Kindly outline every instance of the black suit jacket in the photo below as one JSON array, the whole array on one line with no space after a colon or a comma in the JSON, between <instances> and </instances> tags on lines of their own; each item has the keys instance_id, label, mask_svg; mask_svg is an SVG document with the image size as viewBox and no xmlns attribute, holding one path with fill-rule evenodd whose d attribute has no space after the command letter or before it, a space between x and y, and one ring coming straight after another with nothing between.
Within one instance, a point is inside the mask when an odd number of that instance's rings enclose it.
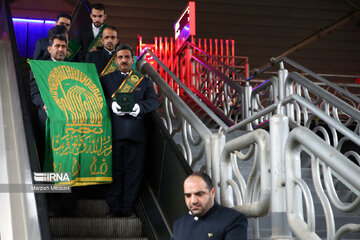
<instances>
[{"instance_id":1,"label":"black suit jacket","mask_svg":"<svg viewBox=\"0 0 360 240\"><path fill-rule=\"evenodd\" d=\"M87 53L85 62L92 63L93 63L97 66L96 67L98 74L99 75L103 70L112 57L114 52L111 54L109 54L109 52L103 48L100 50L96 51Z\"/></svg>"},{"instance_id":2,"label":"black suit jacket","mask_svg":"<svg viewBox=\"0 0 360 240\"><path fill-rule=\"evenodd\" d=\"M122 116L118 116L113 113L111 107L112 102L111 95L117 90L124 80L125 76L119 71L115 71L115 72L108 74L101 78L101 82L104 92L111 114L112 122L112 126L113 140L123 140L127 139L132 140L138 142L144 142L146 138L145 128L145 124L143 120L145 115L157 109L159 105L158 99L154 89L152 81L148 78L144 77L143 81L133 90L134 96L134 100L140 107L140 113L136 118L129 115Z\"/></svg>"},{"instance_id":3,"label":"black suit jacket","mask_svg":"<svg viewBox=\"0 0 360 240\"><path fill-rule=\"evenodd\" d=\"M37 60L41 60L46 59L50 57L50 55L47 48L48 48L49 44L49 38L47 37L39 39L38 39L36 43L35 50L33 55L33 59Z\"/></svg>"},{"instance_id":4,"label":"black suit jacket","mask_svg":"<svg viewBox=\"0 0 360 240\"><path fill-rule=\"evenodd\" d=\"M38 111L38 119L41 129L41 130L45 132L45 125L47 117L47 115L44 109L43 110L44 104L44 103L41 97L39 89L33 74L32 70L30 70L30 78L29 82L31 98L34 105L37 107ZM51 60L50 56L43 60Z\"/></svg>"},{"instance_id":5,"label":"black suit jacket","mask_svg":"<svg viewBox=\"0 0 360 240\"><path fill-rule=\"evenodd\" d=\"M248 223L245 215L233 209L228 208L220 205L215 202L212 208L210 208L208 212L203 215L195 219L193 215L188 214L176 220L174 224L174 235L172 240L190 240L188 239L206 240L210 239L217 240L247 240L247 227Z\"/></svg>"},{"instance_id":6,"label":"black suit jacket","mask_svg":"<svg viewBox=\"0 0 360 240\"><path fill-rule=\"evenodd\" d=\"M84 28L80 29L76 37L75 41L76 41L82 46L78 54L79 54L80 61L84 61L86 57L87 52L90 45L94 39L94 37L92 29L92 25L91 24Z\"/></svg>"}]
</instances>

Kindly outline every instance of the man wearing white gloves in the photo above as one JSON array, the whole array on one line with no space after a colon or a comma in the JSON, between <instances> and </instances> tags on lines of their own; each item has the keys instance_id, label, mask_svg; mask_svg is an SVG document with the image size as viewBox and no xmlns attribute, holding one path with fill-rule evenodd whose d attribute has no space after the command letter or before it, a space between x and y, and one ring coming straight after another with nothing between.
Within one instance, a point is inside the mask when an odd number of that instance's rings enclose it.
<instances>
[{"instance_id":1,"label":"man wearing white gloves","mask_svg":"<svg viewBox=\"0 0 360 240\"><path fill-rule=\"evenodd\" d=\"M136 216L133 208L138 192L142 178L144 156L145 152L145 143L146 139L145 124L143 120L145 115L157 109L159 104L153 85L152 81L138 72L131 69L134 62L134 55L133 50L129 45L121 44L115 49L116 59L116 64L119 70L106 75L100 79L108 105L110 109L112 120L113 156L113 181L106 193L106 200L109 206L109 212L105 215L108 217L132 217ZM125 109L128 105L120 106L128 101L119 100L120 96L133 97L133 101L134 105L130 109ZM125 93L125 95L120 94Z\"/></svg>"}]
</instances>

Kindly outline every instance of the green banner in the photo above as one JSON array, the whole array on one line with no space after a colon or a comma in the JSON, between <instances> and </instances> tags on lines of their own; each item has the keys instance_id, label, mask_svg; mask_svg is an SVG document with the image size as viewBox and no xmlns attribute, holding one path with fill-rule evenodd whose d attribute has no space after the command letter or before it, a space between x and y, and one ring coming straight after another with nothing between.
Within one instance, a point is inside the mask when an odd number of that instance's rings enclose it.
<instances>
[{"instance_id":1,"label":"green banner","mask_svg":"<svg viewBox=\"0 0 360 240\"><path fill-rule=\"evenodd\" d=\"M118 70L118 68L116 64L116 58L115 54L114 54L100 74L99 77L100 79L103 75L104 76ZM135 70L136 68L137 56L134 56L134 62L132 66L132 69Z\"/></svg>"},{"instance_id":2,"label":"green banner","mask_svg":"<svg viewBox=\"0 0 360 240\"><path fill-rule=\"evenodd\" d=\"M71 172L71 186L81 186L106 183L112 182L112 147L111 124L110 115L100 83L95 66L92 64L83 63L28 60L38 85L41 96L47 108L46 135L46 148L44 172Z\"/></svg>"},{"instance_id":3,"label":"green banner","mask_svg":"<svg viewBox=\"0 0 360 240\"><path fill-rule=\"evenodd\" d=\"M104 24L103 24L97 35L91 43L88 48L88 50L91 50L92 48L103 47L103 45L101 41L101 37L103 29L108 25Z\"/></svg>"},{"instance_id":4,"label":"green banner","mask_svg":"<svg viewBox=\"0 0 360 240\"><path fill-rule=\"evenodd\" d=\"M105 67L102 71L99 76L99 78L113 72L118 70L118 68L116 64L116 55L114 54Z\"/></svg>"},{"instance_id":5,"label":"green banner","mask_svg":"<svg viewBox=\"0 0 360 240\"><path fill-rule=\"evenodd\" d=\"M74 40L70 40L68 46L66 54L66 59L67 61L71 61L76 54L78 53L81 48L81 45L75 41Z\"/></svg>"}]
</instances>

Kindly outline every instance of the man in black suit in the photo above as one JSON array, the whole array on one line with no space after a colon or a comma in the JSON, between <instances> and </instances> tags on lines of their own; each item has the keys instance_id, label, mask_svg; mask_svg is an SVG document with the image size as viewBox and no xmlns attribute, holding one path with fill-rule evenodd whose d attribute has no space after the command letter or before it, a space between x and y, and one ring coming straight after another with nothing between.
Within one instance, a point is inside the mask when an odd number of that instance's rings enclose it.
<instances>
[{"instance_id":1,"label":"man in black suit","mask_svg":"<svg viewBox=\"0 0 360 240\"><path fill-rule=\"evenodd\" d=\"M48 54L44 60L63 61L65 60L68 41L67 37L66 32L61 31L62 26L56 26L49 30L52 34L50 35L48 44L47 48ZM32 101L38 108L38 116L39 126L42 132L45 132L45 124L47 117L46 113L47 109L42 99L39 91L38 86L33 75L32 71L30 71L30 82L29 82Z\"/></svg>"},{"instance_id":2,"label":"man in black suit","mask_svg":"<svg viewBox=\"0 0 360 240\"><path fill-rule=\"evenodd\" d=\"M45 37L45 38L38 39L36 43L35 50L33 55L33 59L39 60L48 59L50 56L48 51L49 41L49 37ZM60 13L56 18L55 26L63 26L65 27L65 31L68 32L70 30L71 20L71 16L65 13ZM53 33L49 32L48 35L50 35ZM51 31L51 30L52 29L48 30Z\"/></svg>"},{"instance_id":3,"label":"man in black suit","mask_svg":"<svg viewBox=\"0 0 360 240\"><path fill-rule=\"evenodd\" d=\"M107 26L103 29L101 37L101 41L104 46L101 50L96 51L92 52L89 52L86 57L86 62L95 64L98 74L99 76L102 71L103 71L105 67L113 56L116 46L117 45L119 41L119 37L118 32L116 28L111 26Z\"/></svg>"},{"instance_id":4,"label":"man in black suit","mask_svg":"<svg viewBox=\"0 0 360 240\"><path fill-rule=\"evenodd\" d=\"M111 112L112 122L113 154L113 181L106 193L106 200L109 206L109 211L106 216L111 217L123 216L124 217L132 217L136 215L133 208L136 199L142 178L144 154L145 154L145 144L146 136L144 119L145 115L157 109L159 104L153 85L152 81L138 72L132 70L131 68L134 62L134 55L133 50L129 45L121 44L115 49L116 59L116 64L119 70L112 73L108 74L101 78L101 82L107 102ZM134 106L131 112L123 112L121 107L114 98L116 98L116 91L125 92L123 86L130 86L134 99Z\"/></svg>"},{"instance_id":5,"label":"man in black suit","mask_svg":"<svg viewBox=\"0 0 360 240\"><path fill-rule=\"evenodd\" d=\"M245 215L233 209L228 208L218 204L215 200L215 189L213 186L211 178L207 174L200 172L194 172L184 180L184 192L185 202L190 212L176 220L174 224L174 234L172 240L183 240L196 239L200 240L204 239L225 240L247 240L247 229L248 223Z\"/></svg>"},{"instance_id":6,"label":"man in black suit","mask_svg":"<svg viewBox=\"0 0 360 240\"><path fill-rule=\"evenodd\" d=\"M45 127L47 116L47 108L43 101L37 84L32 71L30 71L30 91L33 104L37 106L38 110L38 119L40 130L41 131L37 131L38 143L37 143L40 161L42 166L45 150L44 148L45 144ZM68 43L68 39L67 34L60 34L53 30L49 36L49 41L47 50L49 54L45 60L54 61L64 61L66 56L67 49ZM55 200L59 198L61 205L61 212L62 216L70 217L77 216L77 192L75 191L72 193L65 193L53 195L48 196L50 214L53 214L55 210L54 208ZM56 26L53 28L58 28L63 26Z\"/></svg>"},{"instance_id":7,"label":"man in black suit","mask_svg":"<svg viewBox=\"0 0 360 240\"><path fill-rule=\"evenodd\" d=\"M104 22L106 18L105 8L103 4L99 3L91 5L91 10L90 17L92 21L92 24L86 27L87 28L80 29L77 35L75 40L82 46L79 54L80 60L84 61L86 57L87 52L91 52L96 50L96 47L89 49L88 49L93 41L101 31L102 28L104 24Z\"/></svg>"}]
</instances>

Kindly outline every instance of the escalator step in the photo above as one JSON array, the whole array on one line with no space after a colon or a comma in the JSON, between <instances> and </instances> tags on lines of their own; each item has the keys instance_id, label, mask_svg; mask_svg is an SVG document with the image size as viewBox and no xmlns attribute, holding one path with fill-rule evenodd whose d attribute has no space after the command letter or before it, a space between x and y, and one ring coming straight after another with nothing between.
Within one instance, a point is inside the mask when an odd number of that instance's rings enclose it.
<instances>
[{"instance_id":1,"label":"escalator step","mask_svg":"<svg viewBox=\"0 0 360 240\"><path fill-rule=\"evenodd\" d=\"M87 217L79 218L61 218L55 217L50 219L52 237L67 237L86 238L118 238L125 237L129 238L133 237L138 238L143 236L142 231L142 224L139 218L85 218Z\"/></svg>"},{"instance_id":2,"label":"escalator step","mask_svg":"<svg viewBox=\"0 0 360 240\"><path fill-rule=\"evenodd\" d=\"M106 200L97 200L85 199L82 199L78 200L78 209L77 209L80 214L85 217L104 217L105 215L108 211L108 207L105 201Z\"/></svg>"}]
</instances>

